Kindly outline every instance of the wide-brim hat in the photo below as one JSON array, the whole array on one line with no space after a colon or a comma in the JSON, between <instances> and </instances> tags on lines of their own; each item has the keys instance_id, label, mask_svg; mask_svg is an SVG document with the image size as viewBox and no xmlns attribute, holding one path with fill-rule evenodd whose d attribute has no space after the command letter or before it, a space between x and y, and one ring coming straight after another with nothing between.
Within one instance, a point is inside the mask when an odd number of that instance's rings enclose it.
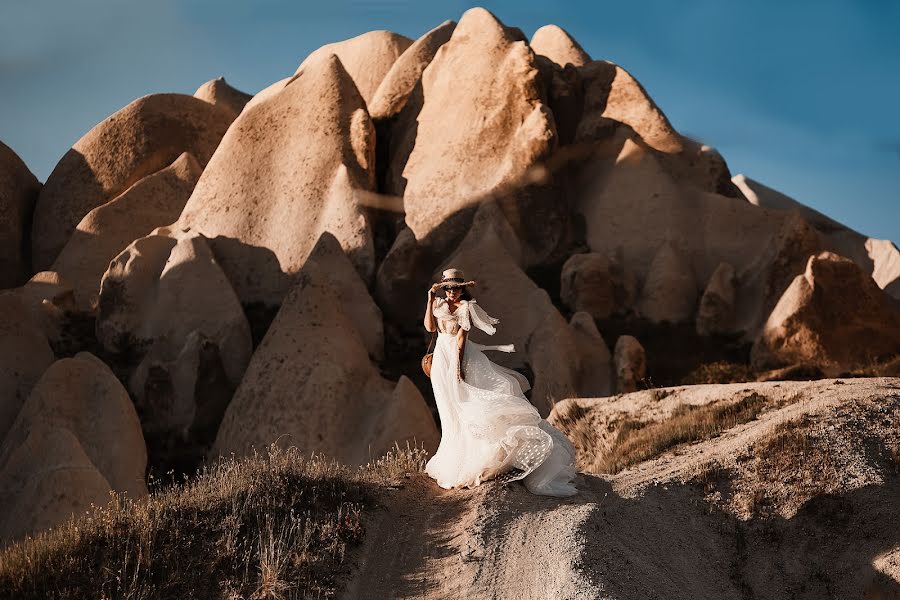
<instances>
[{"instance_id":1,"label":"wide-brim hat","mask_svg":"<svg viewBox=\"0 0 900 600\"><path fill-rule=\"evenodd\" d=\"M477 284L474 280L466 280L461 270L452 268L443 271L440 283L443 288L454 287L473 286Z\"/></svg>"}]
</instances>

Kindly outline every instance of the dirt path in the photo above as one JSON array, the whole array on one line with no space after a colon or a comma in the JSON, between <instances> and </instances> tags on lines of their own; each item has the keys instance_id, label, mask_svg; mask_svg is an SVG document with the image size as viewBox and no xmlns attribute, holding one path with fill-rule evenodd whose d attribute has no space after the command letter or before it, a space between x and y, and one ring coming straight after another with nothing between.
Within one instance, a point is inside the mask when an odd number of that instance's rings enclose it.
<instances>
[{"instance_id":1,"label":"dirt path","mask_svg":"<svg viewBox=\"0 0 900 600\"><path fill-rule=\"evenodd\" d=\"M469 552L467 533L472 524L473 509L478 503L472 501L475 496L483 495L484 490L447 491L442 489L425 477L417 475L411 477L404 486L379 498L380 505L368 519L365 541L359 552L357 574L345 592L344 597L350 599L429 598L459 597L466 577L465 572L472 569L464 558Z\"/></svg>"},{"instance_id":2,"label":"dirt path","mask_svg":"<svg viewBox=\"0 0 900 600\"><path fill-rule=\"evenodd\" d=\"M728 456L771 430L777 423L830 409L863 394L900 405L900 400L874 384L867 389L820 385L809 398L784 407L705 442L692 444L615 476L578 475L579 494L568 499L533 496L518 482L506 485L490 482L471 490L443 490L424 474L412 475L401 488L385 491L380 506L369 516L365 541L352 558L358 566L343 599L488 599L493 600L570 599L690 599L745 600L758 597L830 598L850 590L859 598L875 589L871 598L900 597L900 574L884 574L872 565L888 564L900 545L900 515L890 507L900 505L900 478L894 476L883 484L849 491L839 498L840 514L834 516L834 500L825 498L795 518L746 522L704 501L702 491L680 477L716 457Z\"/></svg>"},{"instance_id":3,"label":"dirt path","mask_svg":"<svg viewBox=\"0 0 900 600\"><path fill-rule=\"evenodd\" d=\"M415 598L420 599L478 598L573 598L602 597L590 595L577 571L580 526L598 507L593 489L571 499L546 498L532 495L519 483L505 486L490 482L471 490L443 490L427 477L418 475L410 478L404 487L386 495L370 521L363 546L359 551L357 573L342 597L349 599Z\"/></svg>"}]
</instances>

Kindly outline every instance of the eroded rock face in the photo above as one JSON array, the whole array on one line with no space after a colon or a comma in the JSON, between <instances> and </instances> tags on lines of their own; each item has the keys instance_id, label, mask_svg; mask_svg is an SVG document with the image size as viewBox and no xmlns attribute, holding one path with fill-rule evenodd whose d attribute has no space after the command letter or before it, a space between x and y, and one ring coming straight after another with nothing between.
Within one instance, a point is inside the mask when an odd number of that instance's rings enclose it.
<instances>
[{"instance_id":1,"label":"eroded rock face","mask_svg":"<svg viewBox=\"0 0 900 600\"><path fill-rule=\"evenodd\" d=\"M754 368L761 370L800 364L818 367L826 376L832 376L865 364L871 360L900 354L900 308L851 260L829 252L823 252L809 258L805 272L794 279L774 308L752 350L751 358Z\"/></svg>"},{"instance_id":2,"label":"eroded rock face","mask_svg":"<svg viewBox=\"0 0 900 600\"><path fill-rule=\"evenodd\" d=\"M569 325L573 332L578 353L581 358L579 372L577 390L579 397L599 397L608 396L613 393L615 380L612 371L612 356L591 315L587 312L579 311L574 314L570 320Z\"/></svg>"},{"instance_id":3,"label":"eroded rock face","mask_svg":"<svg viewBox=\"0 0 900 600\"><path fill-rule=\"evenodd\" d=\"M624 68L608 61L593 61L578 70L585 84L584 113L579 124L576 136L577 141L597 140L608 136L611 121L622 123L630 127L650 147L663 153L677 153L683 150L682 138L673 128L667 118L639 83Z\"/></svg>"},{"instance_id":4,"label":"eroded rock face","mask_svg":"<svg viewBox=\"0 0 900 600\"><path fill-rule=\"evenodd\" d=\"M531 38L530 46L535 53L546 57L561 67L571 64L577 68L591 61L590 57L574 39L563 29L555 25L547 25L538 29Z\"/></svg>"},{"instance_id":5,"label":"eroded rock face","mask_svg":"<svg viewBox=\"0 0 900 600\"><path fill-rule=\"evenodd\" d=\"M565 398L579 395L579 386L583 370L576 337L565 319L553 305L546 291L536 287L528 296L531 316L526 322L534 323L534 328L529 333L524 347L526 359L534 374L534 382L532 387L531 400L543 418L549 415L555 403ZM510 322L510 329L516 329L515 322Z\"/></svg>"},{"instance_id":6,"label":"eroded rock face","mask_svg":"<svg viewBox=\"0 0 900 600\"><path fill-rule=\"evenodd\" d=\"M613 288L613 282L609 274L609 262L605 256L595 253L587 253L572 255L563 266L561 274L561 290L560 294L562 302L573 311L582 311L586 312L595 318L601 319L609 317L615 311L615 300Z\"/></svg>"},{"instance_id":7,"label":"eroded rock face","mask_svg":"<svg viewBox=\"0 0 900 600\"><path fill-rule=\"evenodd\" d=\"M110 500L111 486L88 456L75 434L65 427L31 429L21 444L8 451L0 473L0 505L3 509L0 519L0 545L18 540L24 537L62 524L73 516L87 512L92 505L103 506Z\"/></svg>"},{"instance_id":8,"label":"eroded rock face","mask_svg":"<svg viewBox=\"0 0 900 600\"><path fill-rule=\"evenodd\" d=\"M298 76L266 98L245 108L228 132L221 145L201 177L178 222L177 229L191 229L210 238L214 252L243 303L260 302L270 305L278 305L291 284L288 276L298 272L323 230L333 233L367 282L375 272L373 238L363 204L366 192L374 191L374 129L365 107L365 103L340 61L330 54L317 61L307 60Z\"/></svg>"},{"instance_id":9,"label":"eroded rock face","mask_svg":"<svg viewBox=\"0 0 900 600\"><path fill-rule=\"evenodd\" d=\"M413 43L399 56L385 75L368 104L370 114L373 119L384 119L394 116L402 110L414 89L421 79L422 73L432 60L440 47L449 40L456 26L454 21L447 21L428 32Z\"/></svg>"},{"instance_id":10,"label":"eroded rock face","mask_svg":"<svg viewBox=\"0 0 900 600\"><path fill-rule=\"evenodd\" d=\"M623 335L617 339L614 351L614 363L616 374L616 393L629 393L637 390L637 386L646 376L646 358L644 348L637 339L629 335Z\"/></svg>"},{"instance_id":11,"label":"eroded rock face","mask_svg":"<svg viewBox=\"0 0 900 600\"><path fill-rule=\"evenodd\" d=\"M53 485L40 479L45 476L40 467L51 468L61 463L69 463L70 467L92 466L100 476L88 472L83 488L55 490L62 498L63 508L76 505L78 498L95 497L101 480L106 482L108 487L136 499L147 495L144 479L147 457L140 424L129 396L110 369L93 355L82 353L75 357L57 361L50 366L35 385L0 447L0 479L6 478L11 487L4 487L4 497L1 503L5 508L18 493L32 485ZM46 446L58 453L44 456L33 452Z\"/></svg>"},{"instance_id":12,"label":"eroded rock face","mask_svg":"<svg viewBox=\"0 0 900 600\"><path fill-rule=\"evenodd\" d=\"M647 296L647 284L664 293L651 303L642 300L641 305L651 319L682 319L696 308L697 295L721 262L734 266L738 282L734 330L754 340L765 317L794 276L801 272L809 255L820 250L822 242L818 233L798 215L762 209L746 202L701 190L694 186L680 184L660 162L654 152L627 134L621 134L621 147L614 161L590 161L578 179L576 208L585 221L586 241L592 252L604 255L618 253L624 271L645 282L643 296ZM676 298L663 291L670 282L680 291ZM675 270L652 266L655 261L675 263ZM668 310L654 313L653 305ZM671 252L664 249L668 243L674 248Z\"/></svg>"},{"instance_id":13,"label":"eroded rock face","mask_svg":"<svg viewBox=\"0 0 900 600\"><path fill-rule=\"evenodd\" d=\"M900 300L900 251L894 243L888 240L880 240L868 238L865 243L866 250L873 263L872 277L883 290L894 298Z\"/></svg>"},{"instance_id":14,"label":"eroded rock face","mask_svg":"<svg viewBox=\"0 0 900 600\"><path fill-rule=\"evenodd\" d=\"M573 254L564 264L561 273L561 300L571 311L584 311L596 319L605 319L617 314L624 314L635 309L637 300L637 289L638 285L633 273L623 270L621 258L614 254L609 256L597 253Z\"/></svg>"},{"instance_id":15,"label":"eroded rock face","mask_svg":"<svg viewBox=\"0 0 900 600\"><path fill-rule=\"evenodd\" d=\"M12 425L35 384L43 373L53 361L54 357L43 332L33 318L18 294L11 292L2 292L0 296L0 444Z\"/></svg>"},{"instance_id":16,"label":"eroded rock face","mask_svg":"<svg viewBox=\"0 0 900 600\"><path fill-rule=\"evenodd\" d=\"M347 257L337 239L326 231L317 242L315 260L317 267L330 274L331 284L336 295L335 300L340 303L345 314L354 325L369 356L376 361L384 360L384 329L381 309L372 299L365 285L360 278L347 269Z\"/></svg>"},{"instance_id":17,"label":"eroded rock face","mask_svg":"<svg viewBox=\"0 0 900 600\"><path fill-rule=\"evenodd\" d=\"M734 269L730 264L722 262L713 273L701 297L696 322L696 330L699 335L707 335L728 333L733 330L734 315L735 311L736 277Z\"/></svg>"},{"instance_id":18,"label":"eroded rock face","mask_svg":"<svg viewBox=\"0 0 900 600\"><path fill-rule=\"evenodd\" d=\"M169 166L140 180L114 199L92 210L82 219L51 268L73 285L76 303L80 310L89 310L97 303L101 279L111 261L133 241L150 233L153 229L170 224L177 220L203 170L200 165L189 153L184 153Z\"/></svg>"},{"instance_id":19,"label":"eroded rock face","mask_svg":"<svg viewBox=\"0 0 900 600\"><path fill-rule=\"evenodd\" d=\"M202 168L206 165L232 121L231 114L195 97L179 94L153 94L139 98L98 124L75 144L62 158L48 178L38 198L32 229L33 268L37 271L48 269L64 246L80 221L93 209L109 201L143 178L171 164L184 152L189 152Z\"/></svg>"},{"instance_id":20,"label":"eroded rock face","mask_svg":"<svg viewBox=\"0 0 900 600\"><path fill-rule=\"evenodd\" d=\"M24 163L8 146L0 142L0 289L10 288L22 283L30 276L30 247L28 226L41 185Z\"/></svg>"},{"instance_id":21,"label":"eroded rock face","mask_svg":"<svg viewBox=\"0 0 900 600\"><path fill-rule=\"evenodd\" d=\"M651 321L658 323L663 322L678 323L690 320L696 308L698 293L696 280L691 262L680 249L670 243L662 243L651 263L642 288L639 307L640 314Z\"/></svg>"},{"instance_id":22,"label":"eroded rock face","mask_svg":"<svg viewBox=\"0 0 900 600\"><path fill-rule=\"evenodd\" d=\"M102 281L97 322L97 337L109 352L131 353L144 357L129 378L129 386L148 430L156 433L169 431L186 437L196 418L200 405L224 407L247 367L252 350L250 327L235 293L204 237L190 234L176 240L169 231L164 229L134 242L112 261ZM213 376L220 370L221 376L202 386L204 374ZM210 399L210 392L218 388L220 392Z\"/></svg>"},{"instance_id":23,"label":"eroded rock face","mask_svg":"<svg viewBox=\"0 0 900 600\"><path fill-rule=\"evenodd\" d=\"M376 274L374 296L386 319L402 326L410 322L410 315L424 310L427 302L426 293L430 286L429 279L431 272L430 263L435 262L430 255L416 240L412 231L407 227L399 232L391 248L380 265Z\"/></svg>"},{"instance_id":24,"label":"eroded rock face","mask_svg":"<svg viewBox=\"0 0 900 600\"><path fill-rule=\"evenodd\" d=\"M418 240L429 239L429 243L440 245L438 239L459 240L479 202L502 193L510 186L521 186L529 170L549 153L555 142L555 130L552 117L543 100L544 91L534 55L517 32L505 27L491 14L483 9L476 8L466 11L449 40L440 49L422 75L422 103L415 119L414 141L408 160L395 156L388 172L388 192L404 195L406 222ZM419 107L411 98L404 111L415 113Z\"/></svg>"},{"instance_id":25,"label":"eroded rock face","mask_svg":"<svg viewBox=\"0 0 900 600\"><path fill-rule=\"evenodd\" d=\"M238 116L252 96L234 88L227 83L223 76L209 81L200 86L193 96L223 109L232 114L234 119Z\"/></svg>"},{"instance_id":26,"label":"eroded rock face","mask_svg":"<svg viewBox=\"0 0 900 600\"><path fill-rule=\"evenodd\" d=\"M13 291L20 298L32 322L44 335L51 348L55 351L67 345L71 338L80 338L79 334L67 331L66 324L67 312L76 310L75 297L73 287L55 271L43 271L36 274L22 286ZM81 340L72 340L80 344Z\"/></svg>"},{"instance_id":27,"label":"eroded rock face","mask_svg":"<svg viewBox=\"0 0 900 600\"><path fill-rule=\"evenodd\" d=\"M731 179L751 203L758 206L782 211L795 212L817 229L824 239L823 248L853 260L864 272L869 273L879 286L894 298L900 299L900 251L892 241L869 238L855 231L796 200L742 174L738 174Z\"/></svg>"},{"instance_id":28,"label":"eroded rock face","mask_svg":"<svg viewBox=\"0 0 900 600\"><path fill-rule=\"evenodd\" d=\"M347 40L322 46L308 56L298 68L295 74L301 73L305 67L332 55L336 55L352 79L366 104L370 103L378 88L397 60L413 43L409 38L389 31L380 30L369 32Z\"/></svg>"},{"instance_id":29,"label":"eroded rock face","mask_svg":"<svg viewBox=\"0 0 900 600\"><path fill-rule=\"evenodd\" d=\"M128 394L108 367L96 357L87 353L80 353L74 357L56 361L44 373L33 389L0 447L0 506L4 515L0 522L0 539L7 541L61 523L71 516L88 510L91 503L102 505L109 501L109 491L123 493L134 500L147 496L145 477L147 456L140 424Z\"/></svg>"},{"instance_id":30,"label":"eroded rock face","mask_svg":"<svg viewBox=\"0 0 900 600\"><path fill-rule=\"evenodd\" d=\"M355 292L351 300L346 297L347 281L358 277L348 259L334 253L338 241L325 233L296 277L297 281L256 352L225 416L214 446L214 453L241 455L274 442L296 446L305 452L316 451L332 456L347 464L358 465L378 457L398 441L402 446L406 441L424 443L428 451L435 452L439 436L432 416L419 391L405 378L395 384L383 378L369 356L361 326L370 328L379 326L372 321L378 312L369 295ZM351 307L354 302L367 307Z\"/></svg>"}]
</instances>

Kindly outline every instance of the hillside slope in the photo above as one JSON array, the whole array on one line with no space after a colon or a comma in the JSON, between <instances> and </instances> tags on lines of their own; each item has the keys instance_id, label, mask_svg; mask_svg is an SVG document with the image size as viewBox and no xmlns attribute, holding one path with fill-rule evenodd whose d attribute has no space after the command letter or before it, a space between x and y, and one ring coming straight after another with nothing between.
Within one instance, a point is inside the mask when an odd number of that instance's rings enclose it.
<instances>
[{"instance_id":1,"label":"hillside slope","mask_svg":"<svg viewBox=\"0 0 900 600\"><path fill-rule=\"evenodd\" d=\"M740 384L745 389L771 395L780 388L797 401L761 412L757 419L727 430L715 438L686 445L613 475L581 474L576 482L582 493L567 499L532 496L522 486L491 483L469 490L442 490L422 474L412 475L401 489L386 491L368 525L367 537L353 560L359 564L343 598L602 598L606 599L895 598L900 594L900 452L900 379ZM785 442L785 431L806 440L806 448Z\"/></svg>"}]
</instances>

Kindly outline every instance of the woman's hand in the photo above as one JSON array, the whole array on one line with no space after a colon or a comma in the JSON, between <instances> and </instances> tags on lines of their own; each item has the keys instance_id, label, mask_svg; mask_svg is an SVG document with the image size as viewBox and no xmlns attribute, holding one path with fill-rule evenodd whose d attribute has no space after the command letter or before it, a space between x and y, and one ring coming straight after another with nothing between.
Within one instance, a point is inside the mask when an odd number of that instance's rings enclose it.
<instances>
[{"instance_id":1,"label":"woman's hand","mask_svg":"<svg viewBox=\"0 0 900 600\"><path fill-rule=\"evenodd\" d=\"M442 287L440 283L436 283L431 286L429 293L431 295L435 294L441 287Z\"/></svg>"}]
</instances>

